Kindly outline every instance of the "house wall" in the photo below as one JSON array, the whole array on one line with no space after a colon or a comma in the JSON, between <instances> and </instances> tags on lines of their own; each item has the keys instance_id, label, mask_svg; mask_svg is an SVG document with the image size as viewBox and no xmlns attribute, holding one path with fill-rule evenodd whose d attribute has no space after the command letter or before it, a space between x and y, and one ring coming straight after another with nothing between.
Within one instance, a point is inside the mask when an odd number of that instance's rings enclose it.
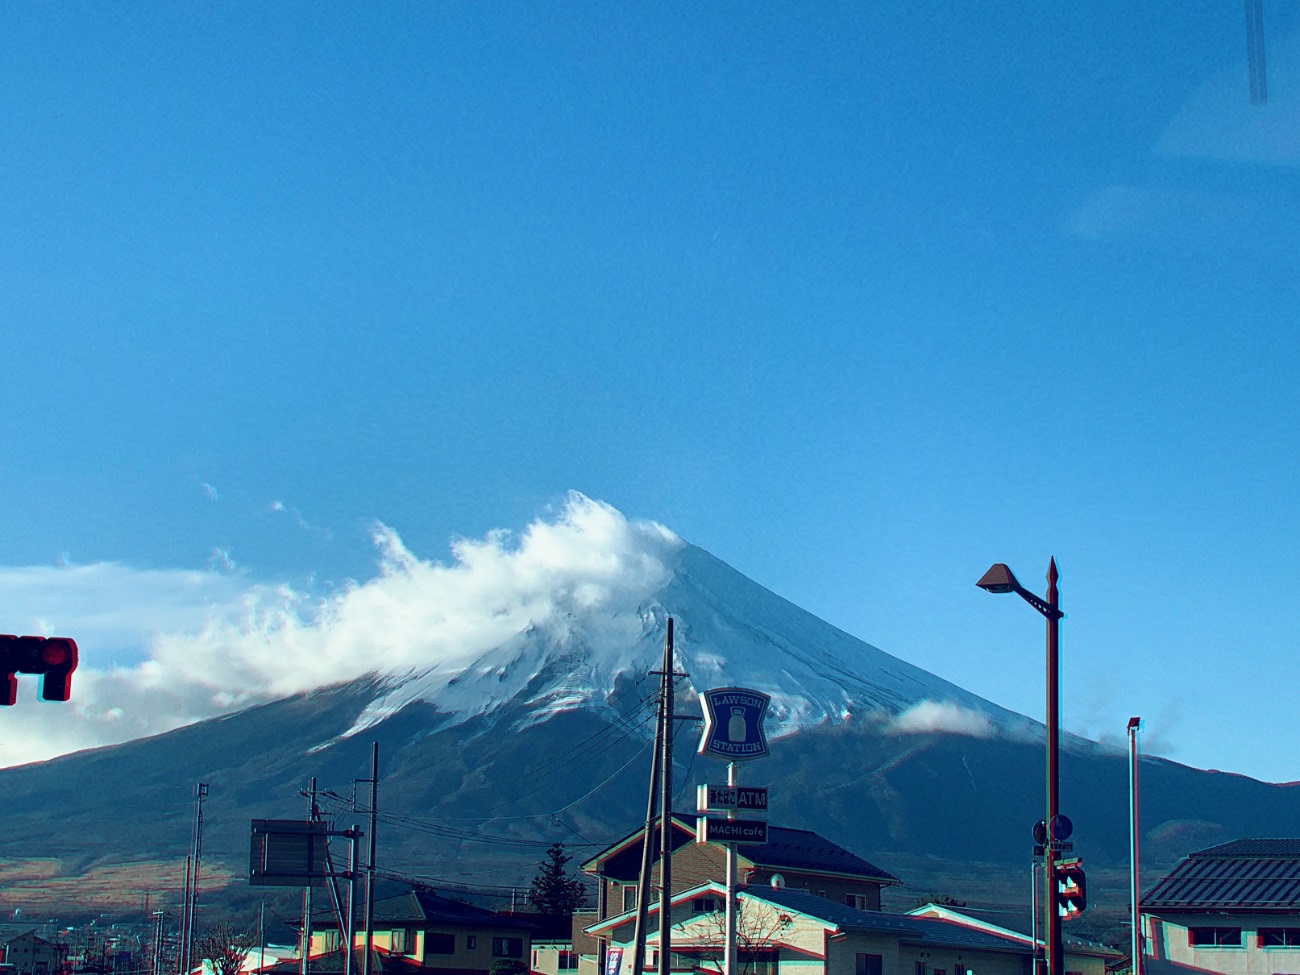
<instances>
[{"instance_id":1,"label":"house wall","mask_svg":"<svg viewBox=\"0 0 1300 975\"><path fill-rule=\"evenodd\" d=\"M66 946L56 945L30 932L18 936L7 942L7 949L2 956L18 975L40 975L54 972L61 966L67 951Z\"/></svg>"},{"instance_id":2,"label":"house wall","mask_svg":"<svg viewBox=\"0 0 1300 975\"><path fill-rule=\"evenodd\" d=\"M882 959L882 975L913 975L911 968L906 972L900 971L899 946L897 937L870 934L855 933L827 939L825 975L855 975L857 955L861 953L880 955Z\"/></svg>"},{"instance_id":3,"label":"house wall","mask_svg":"<svg viewBox=\"0 0 1300 975\"><path fill-rule=\"evenodd\" d=\"M453 973L486 973L494 960L493 939L504 937L519 939L522 949L517 959L528 965L531 953L531 939L527 930L493 928L482 926L429 925L421 927L412 925L390 924L374 929L371 942L377 950L387 953L392 951L394 930L405 930L406 948L400 955L433 971ZM312 933L312 953L338 948L339 938L337 929ZM454 940L454 952L450 954L430 952L430 934L450 935ZM360 948L365 942L365 932L357 932L353 943Z\"/></svg>"},{"instance_id":4,"label":"house wall","mask_svg":"<svg viewBox=\"0 0 1300 975\"><path fill-rule=\"evenodd\" d=\"M1032 955L1008 952L974 951L965 949L925 947L903 944L900 948L899 966L901 975L915 975L918 963L925 963L927 975L934 975L939 970L951 975L959 969L975 975L1032 975ZM1099 970L1089 975L1104 975L1104 961ZM1077 970L1066 965L1071 972Z\"/></svg>"},{"instance_id":5,"label":"house wall","mask_svg":"<svg viewBox=\"0 0 1300 975\"><path fill-rule=\"evenodd\" d=\"M1147 975L1182 975L1187 967L1230 975L1271 975L1275 973L1300 972L1300 947L1259 947L1259 928L1300 928L1300 915L1255 915L1235 913L1167 916L1142 915L1145 940L1143 964ZM1194 947L1189 944L1189 930L1193 927L1242 928L1242 946Z\"/></svg>"},{"instance_id":6,"label":"house wall","mask_svg":"<svg viewBox=\"0 0 1300 975\"><path fill-rule=\"evenodd\" d=\"M530 971L544 975L573 975L576 970L571 964L577 957L568 941L563 942L534 942L531 949L530 958L524 960L530 963ZM569 962L570 964L562 968L560 962Z\"/></svg>"},{"instance_id":7,"label":"house wall","mask_svg":"<svg viewBox=\"0 0 1300 975\"><path fill-rule=\"evenodd\" d=\"M881 885L874 881L808 871L741 866L740 870L739 882L757 886L768 886L774 873L780 873L787 887L808 890L842 904L848 903L845 898L849 893L866 897L863 909L881 910ZM717 844L688 843L672 853L672 878L674 891L686 890L709 881L725 882L725 849ZM623 912L625 903L623 891L631 885L604 878L606 916L613 916ZM660 869L657 861L652 867L652 889L660 884Z\"/></svg>"},{"instance_id":8,"label":"house wall","mask_svg":"<svg viewBox=\"0 0 1300 975\"><path fill-rule=\"evenodd\" d=\"M774 873L778 873L784 878L785 886L792 889L802 889L827 898L838 904L847 904L846 895L861 895L867 899L860 909L879 911L881 904L881 884L859 879L852 879L806 871L756 868L748 872L747 883L756 886L768 886Z\"/></svg>"}]
</instances>

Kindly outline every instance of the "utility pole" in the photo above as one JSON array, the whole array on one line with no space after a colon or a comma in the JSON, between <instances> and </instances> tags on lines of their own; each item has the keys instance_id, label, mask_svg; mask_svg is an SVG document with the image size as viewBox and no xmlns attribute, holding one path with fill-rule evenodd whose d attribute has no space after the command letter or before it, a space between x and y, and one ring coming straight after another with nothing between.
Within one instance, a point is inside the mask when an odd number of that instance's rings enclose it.
<instances>
[{"instance_id":1,"label":"utility pole","mask_svg":"<svg viewBox=\"0 0 1300 975\"><path fill-rule=\"evenodd\" d=\"M370 787L369 833L366 881L365 930L365 940L362 967L362 975L370 975L370 965L373 936L373 920L374 882L376 847L378 764L379 760L379 744L375 740L372 744Z\"/></svg>"},{"instance_id":2,"label":"utility pole","mask_svg":"<svg viewBox=\"0 0 1300 975\"><path fill-rule=\"evenodd\" d=\"M644 972L653 854L652 843L656 819L664 725L664 701L661 692L656 711L656 722L645 826L643 837L641 863L637 891L637 911L634 933L633 964L632 971L635 975ZM603 975L604 965L602 960L600 971Z\"/></svg>"},{"instance_id":3,"label":"utility pole","mask_svg":"<svg viewBox=\"0 0 1300 975\"><path fill-rule=\"evenodd\" d=\"M303 890L302 945L300 967L301 975L309 975L310 963L311 937L312 882L310 879ZM317 813L316 802L317 780L314 776L309 780L307 822L315 822Z\"/></svg>"},{"instance_id":4,"label":"utility pole","mask_svg":"<svg viewBox=\"0 0 1300 975\"><path fill-rule=\"evenodd\" d=\"M180 954L181 960L180 975L188 975L193 965L193 946L195 938L195 923L202 855L203 812L202 806L209 793L209 784L199 782L195 789L193 830L190 862L192 869L187 862L186 901L183 908L183 933Z\"/></svg>"},{"instance_id":5,"label":"utility pole","mask_svg":"<svg viewBox=\"0 0 1300 975\"><path fill-rule=\"evenodd\" d=\"M674 687L674 620L671 616L667 620L664 650L662 685L663 705L663 723L661 773L662 778L661 793L660 877L661 883L659 929L660 935L659 975L671 975L671 912L672 796Z\"/></svg>"}]
</instances>

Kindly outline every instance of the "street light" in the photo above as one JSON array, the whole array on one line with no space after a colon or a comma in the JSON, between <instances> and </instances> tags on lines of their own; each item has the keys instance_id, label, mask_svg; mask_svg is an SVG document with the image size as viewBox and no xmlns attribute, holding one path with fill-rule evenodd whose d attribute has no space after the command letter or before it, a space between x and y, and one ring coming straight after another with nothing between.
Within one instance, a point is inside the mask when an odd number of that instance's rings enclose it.
<instances>
[{"instance_id":1,"label":"street light","mask_svg":"<svg viewBox=\"0 0 1300 975\"><path fill-rule=\"evenodd\" d=\"M1060 725L1059 714L1059 622L1063 615L1059 608L1058 580L1059 574L1053 557L1047 573L1048 590L1045 600L1025 589L1007 565L1000 563L994 565L977 581L977 586L991 593L1016 593L1046 618L1046 653L1047 801L1046 820L1048 833L1044 845L1044 887L1045 939L1047 955L1048 975L1064 975L1064 958L1061 933L1061 922L1056 905L1054 832L1062 821L1059 817L1059 744Z\"/></svg>"}]
</instances>

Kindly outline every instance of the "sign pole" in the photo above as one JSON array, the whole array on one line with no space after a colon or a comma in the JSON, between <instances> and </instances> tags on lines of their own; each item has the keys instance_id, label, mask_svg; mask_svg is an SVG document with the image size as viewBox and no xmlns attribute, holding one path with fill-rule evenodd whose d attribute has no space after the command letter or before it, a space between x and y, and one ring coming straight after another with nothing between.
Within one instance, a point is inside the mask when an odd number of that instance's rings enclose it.
<instances>
[{"instance_id":1,"label":"sign pole","mask_svg":"<svg viewBox=\"0 0 1300 975\"><path fill-rule=\"evenodd\" d=\"M726 870L725 944L724 955L724 975L736 975L737 923L737 858L736 845L728 842L725 846ZM738 784L738 772L736 762L728 762L728 787L735 789ZM737 811L733 808L727 810L727 819L732 820L737 819Z\"/></svg>"}]
</instances>

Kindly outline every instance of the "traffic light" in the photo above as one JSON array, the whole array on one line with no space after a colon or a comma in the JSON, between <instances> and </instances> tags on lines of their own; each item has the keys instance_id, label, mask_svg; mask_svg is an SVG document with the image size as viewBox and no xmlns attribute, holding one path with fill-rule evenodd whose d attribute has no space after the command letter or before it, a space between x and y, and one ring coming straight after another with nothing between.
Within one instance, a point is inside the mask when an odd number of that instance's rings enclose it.
<instances>
[{"instance_id":1,"label":"traffic light","mask_svg":"<svg viewBox=\"0 0 1300 975\"><path fill-rule=\"evenodd\" d=\"M1082 858L1059 859L1054 863L1055 897L1057 914L1063 921L1079 917L1086 909L1086 878L1082 866Z\"/></svg>"},{"instance_id":2,"label":"traffic light","mask_svg":"<svg viewBox=\"0 0 1300 975\"><path fill-rule=\"evenodd\" d=\"M67 638L0 635L0 705L14 705L17 693L17 673L42 675L41 697L48 701L67 701L70 697L71 675L78 663L78 650L74 640Z\"/></svg>"}]
</instances>

